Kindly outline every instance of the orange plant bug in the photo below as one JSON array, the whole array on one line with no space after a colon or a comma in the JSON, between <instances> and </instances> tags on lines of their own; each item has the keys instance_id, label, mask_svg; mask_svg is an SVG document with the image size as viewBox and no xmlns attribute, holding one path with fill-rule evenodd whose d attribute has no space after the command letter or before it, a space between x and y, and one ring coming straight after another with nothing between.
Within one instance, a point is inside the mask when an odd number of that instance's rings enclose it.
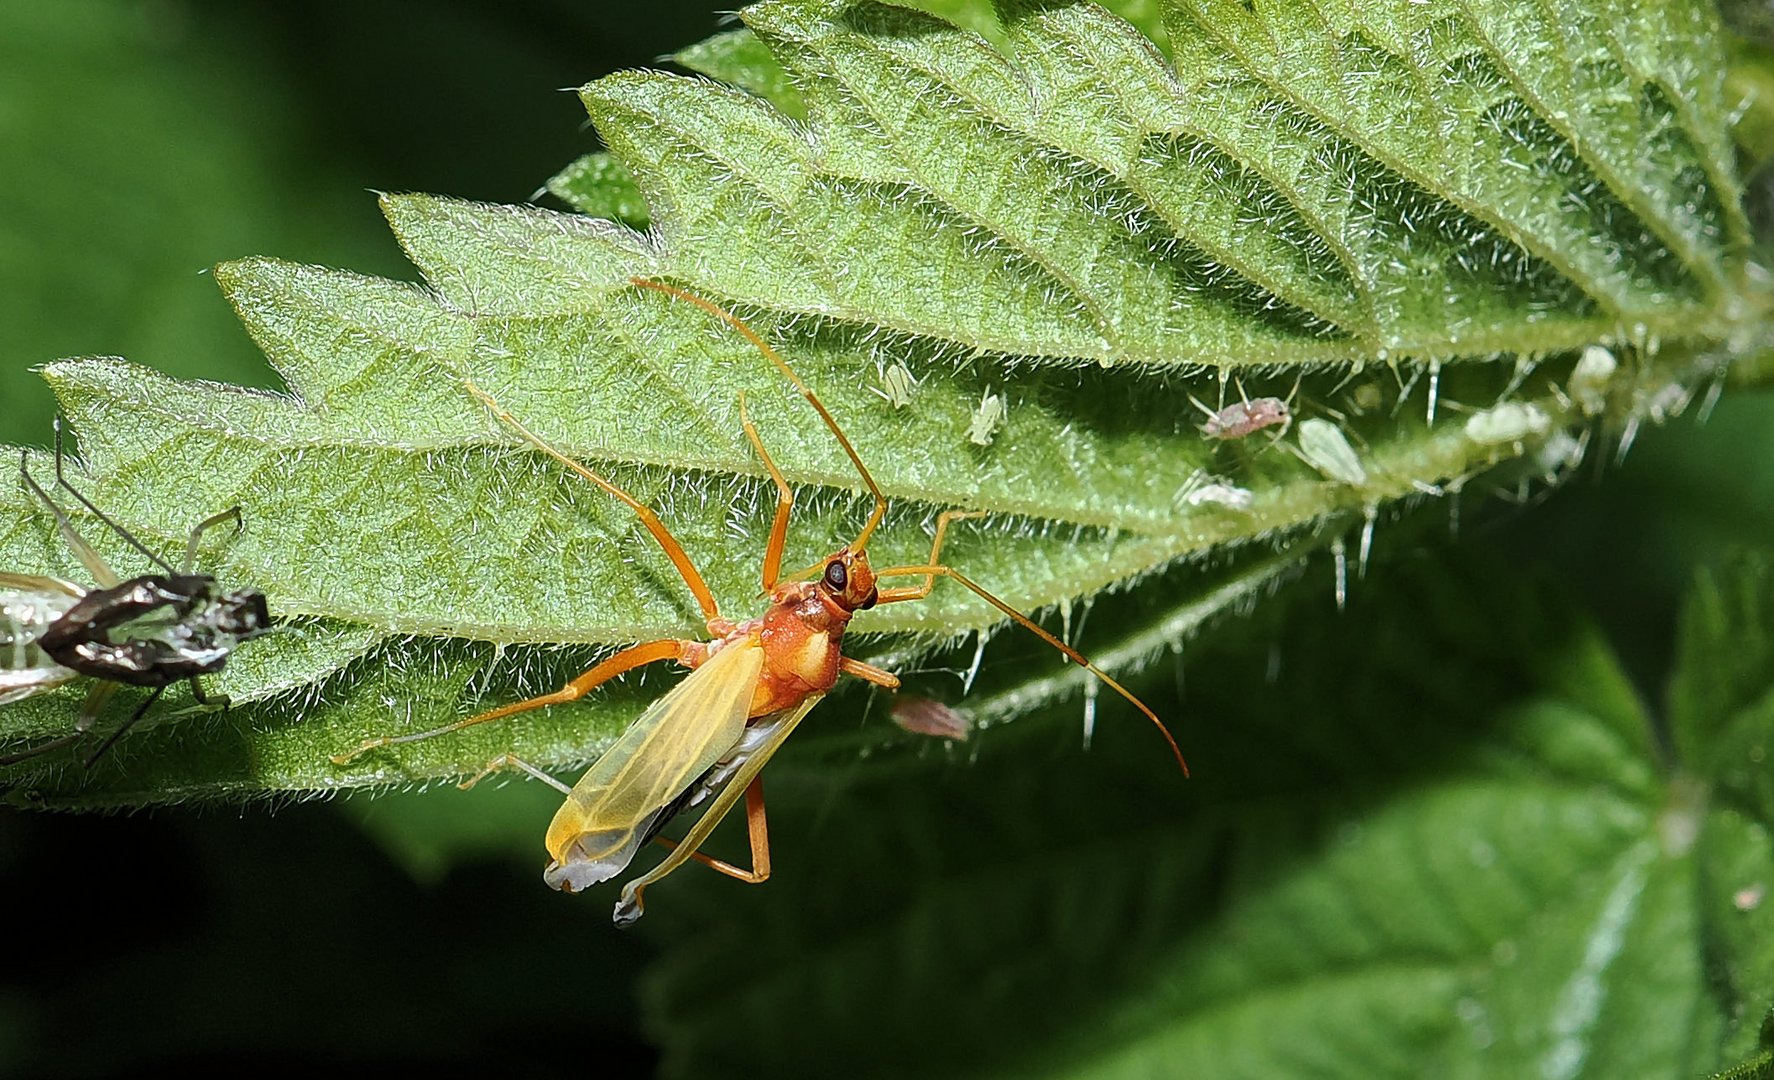
<instances>
[{"instance_id":1,"label":"orange plant bug","mask_svg":"<svg viewBox=\"0 0 1774 1080\"><path fill-rule=\"evenodd\" d=\"M692 859L745 883L762 883L772 873L760 770L799 723L844 673L889 690L899 687L897 676L842 654L841 639L854 611L925 598L939 576L957 581L1112 687L1158 726L1187 775L1187 766L1172 735L1152 710L1089 660L939 558L950 523L981 514L950 510L938 516L928 559L924 563L873 569L866 548L888 508L886 499L846 435L818 397L763 338L742 320L712 302L673 286L636 278L631 283L695 305L740 333L800 391L849 457L875 503L857 538L804 571L785 577L780 568L795 494L770 456L740 398L742 428L777 489L777 501L760 573L768 607L761 617L738 623L722 615L710 589L684 549L653 511L629 493L533 433L471 382L468 390L523 440L632 508L680 574L704 614L709 640L661 639L624 648L556 691L493 709L441 728L405 736L376 738L333 760L340 764L373 749L424 739L581 697L615 676L657 661L672 660L692 672L641 715L571 788L508 753L487 764L465 787L500 769L515 767L566 794L544 842L552 858L543 878L552 887L572 893L620 875L642 846L655 839L672 849L662 863L625 884L613 918L620 927L641 917L644 890ZM744 794L752 866L745 870L697 850ZM678 813L707 804L683 838L675 843L657 834ZM889 578L914 578L912 585L881 587Z\"/></svg>"}]
</instances>

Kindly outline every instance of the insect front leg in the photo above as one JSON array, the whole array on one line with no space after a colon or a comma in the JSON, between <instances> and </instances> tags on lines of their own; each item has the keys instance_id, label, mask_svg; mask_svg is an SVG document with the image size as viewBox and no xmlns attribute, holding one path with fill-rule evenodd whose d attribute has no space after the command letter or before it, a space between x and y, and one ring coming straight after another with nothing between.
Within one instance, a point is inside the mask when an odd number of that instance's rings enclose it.
<instances>
[{"instance_id":1,"label":"insect front leg","mask_svg":"<svg viewBox=\"0 0 1774 1080\"><path fill-rule=\"evenodd\" d=\"M182 566L182 573L191 574L203 534L210 529L226 523L232 522L235 527L235 535L238 536L244 527L242 508L237 505L207 518L194 527L188 537L186 550Z\"/></svg>"},{"instance_id":2,"label":"insect front leg","mask_svg":"<svg viewBox=\"0 0 1774 1080\"><path fill-rule=\"evenodd\" d=\"M901 684L900 679L892 673L849 657L841 657L839 661L840 671L889 690L897 690Z\"/></svg>"},{"instance_id":3,"label":"insect front leg","mask_svg":"<svg viewBox=\"0 0 1774 1080\"><path fill-rule=\"evenodd\" d=\"M203 711L225 711L231 707L231 699L229 695L223 694L208 695L204 690L198 677L193 676L189 681L193 699Z\"/></svg>"}]
</instances>

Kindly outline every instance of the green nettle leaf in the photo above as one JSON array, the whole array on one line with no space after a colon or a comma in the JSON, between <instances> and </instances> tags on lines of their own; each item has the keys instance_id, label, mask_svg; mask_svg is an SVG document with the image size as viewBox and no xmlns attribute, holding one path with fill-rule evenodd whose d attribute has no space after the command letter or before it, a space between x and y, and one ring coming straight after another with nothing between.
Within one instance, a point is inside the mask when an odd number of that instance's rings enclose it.
<instances>
[{"instance_id":1,"label":"green nettle leaf","mask_svg":"<svg viewBox=\"0 0 1774 1080\"><path fill-rule=\"evenodd\" d=\"M650 928L667 950L645 985L650 1028L665 1050L666 1075L715 1075L739 1065L774 1075L815 1075L869 1031L870 1054L852 1070L874 1075L1211 1076L1693 1077L1750 1055L1774 988L1771 807L1741 794L1774 691L1774 602L1766 559L1697 588L1670 699L1679 754L1673 770L1660 752L1653 719L1601 636L1553 591L1512 580L1506 567L1466 581L1427 565L1356 592L1343 619L1302 618L1300 596L1189 654L1184 726L1198 778L1182 786L1140 732L1099 728L1093 752L1076 753L1075 714L1003 733L1034 753L983 753L963 768L932 754L891 774L850 768L816 742L789 749L772 768L776 876L766 891L687 881Z\"/></svg>"},{"instance_id":2,"label":"green nettle leaf","mask_svg":"<svg viewBox=\"0 0 1774 1080\"><path fill-rule=\"evenodd\" d=\"M368 736L416 731L553 685L614 645L701 631L701 619L668 560L621 504L517 440L468 394L467 383L658 509L732 614L753 612L773 489L740 428L740 396L801 499L785 563L804 566L854 536L870 506L837 443L767 362L719 320L629 279L669 280L732 307L787 356L844 425L894 505L871 549L878 565L923 561L941 508L986 511L955 529L945 558L1023 610L1070 604L1163 571L1164 604L1083 639L1117 669L1145 666L1213 616L1262 595L1304 555L1427 502L1482 487L1554 482L1597 446L1680 411L1694 387L1768 345L1767 297L1750 272L1719 31L1704 7L1615 8L1518 4L1128 4L1131 22L1089 3L1010 3L988 24L972 4L940 16L880 4L784 0L744 11L746 27L684 52L682 63L727 81L628 71L586 85L581 96L608 148L551 184L579 214L396 194L382 206L424 287L254 258L217 268L217 281L289 388L283 395L172 381L116 359L64 360L46 370L80 442L82 484L149 544L174 549L201 515L240 504L245 532L204 552L225 580L261 587L294 629L244 649L222 684L240 705L228 715L150 728L90 772L47 757L14 768L8 782L49 803L87 806L425 780L471 772L504 749L549 766L592 757L660 684L652 679L492 729L329 762ZM956 588L864 615L853 628L899 658L997 623L997 612ZM12 494L0 565L76 576L44 513ZM1221 442L1199 431L1207 413L1263 395L1286 399L1302 424ZM0 714L8 747L67 730L81 700L78 685ZM991 714L1006 717L1090 685L1033 661L1016 665Z\"/></svg>"}]
</instances>

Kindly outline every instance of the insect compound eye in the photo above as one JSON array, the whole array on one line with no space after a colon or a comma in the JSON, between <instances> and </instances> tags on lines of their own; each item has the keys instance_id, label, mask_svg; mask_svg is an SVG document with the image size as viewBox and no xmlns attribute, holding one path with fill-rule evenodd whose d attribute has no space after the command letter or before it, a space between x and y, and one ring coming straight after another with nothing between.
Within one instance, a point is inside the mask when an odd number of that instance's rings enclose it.
<instances>
[{"instance_id":1,"label":"insect compound eye","mask_svg":"<svg viewBox=\"0 0 1774 1080\"><path fill-rule=\"evenodd\" d=\"M841 561L834 560L827 564L823 577L825 584L835 591L842 592L848 585L848 575L846 567Z\"/></svg>"}]
</instances>

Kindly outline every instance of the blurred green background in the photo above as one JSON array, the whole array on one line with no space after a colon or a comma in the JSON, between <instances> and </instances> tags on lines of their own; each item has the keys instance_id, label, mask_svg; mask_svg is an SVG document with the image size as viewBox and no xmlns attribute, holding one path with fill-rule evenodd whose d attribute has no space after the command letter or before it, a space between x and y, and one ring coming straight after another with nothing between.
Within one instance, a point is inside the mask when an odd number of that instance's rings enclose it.
<instances>
[{"instance_id":1,"label":"blurred green background","mask_svg":"<svg viewBox=\"0 0 1774 1080\"><path fill-rule=\"evenodd\" d=\"M0 0L0 442L48 444L52 399L30 368L63 356L116 353L178 375L272 387L276 381L204 273L216 261L257 253L414 280L377 213L371 190L418 190L500 202L524 202L555 170L596 145L569 87L700 39L720 24L707 4L529 3L370 0L244 5L215 0ZM750 892L708 876L682 885L680 914L651 916L635 934L610 930L607 897L567 898L541 886L541 831L558 798L534 783L326 804L166 810L120 818L0 815L0 881L16 947L0 970L0 1076L112 1076L156 1066L359 1072L418 1064L437 1072L625 1072L650 1066L658 1040L688 1037L643 1018L643 1001L672 996L683 1023L684 963L648 966L776 903L777 919L886 919L869 894L825 882L818 911L779 908L808 891L783 882ZM1766 544L1774 532L1774 397L1728 394L1705 425L1694 416L1643 436L1622 467L1590 468L1544 504L1521 508L1469 499L1458 537L1438 527L1407 551L1467 580L1527 580L1598 618L1638 685L1654 700L1670 665L1673 613L1695 569L1735 544ZM1187 802L1144 731L1101 732L1095 753L1079 751L1073 711L979 742L981 760L890 739L888 764L794 772L772 819L782 838L777 864L814 878L825 854L855 842L889 860L906 856L872 834L882 817L969 795L1013 811L1018 797L1045 798L1039 777L1084 774L1081 830L1139 829L1150 807L1109 805L1119 779L1157 799ZM1295 625L1335 627L1327 566L1317 566L1263 618L1229 630L1204 654L1262 659L1292 612ZM1193 691L1184 745L1236 746L1237 728L1300 706L1274 696L1215 711L1212 679ZM966 1014L974 985L960 981L953 1000L873 1001L860 985L851 1040L867 1061L870 1009ZM1413 610L1411 575L1392 570L1384 557L1357 591L1370 619ZM1062 1003L1126 981L1125 959L1102 953L1063 967ZM879 709L855 693L827 705L846 730L885 725ZM969 973L988 984L1023 964L1030 979L1053 975L1038 957L1010 954ZM989 862L998 848L966 853L972 817L929 842ZM722 976L698 975L692 996L715 1001L728 991ZM764 938L729 971L782 959ZM793 1038L793 1014L778 1017L762 1039ZM1753 198L1765 217L1766 177ZM859 797L888 784L879 804Z\"/></svg>"},{"instance_id":2,"label":"blurred green background","mask_svg":"<svg viewBox=\"0 0 1774 1080\"><path fill-rule=\"evenodd\" d=\"M709 3L620 4L612 2L499 4L462 0L331 0L246 6L220 0L0 0L0 283L0 442L47 444L51 397L30 368L69 355L124 355L176 375L269 386L275 379L205 274L218 261L258 253L409 279L415 278L380 219L371 191L428 191L498 202L526 201L551 174L596 144L572 88L614 69L643 64L714 31L721 20Z\"/></svg>"}]
</instances>

